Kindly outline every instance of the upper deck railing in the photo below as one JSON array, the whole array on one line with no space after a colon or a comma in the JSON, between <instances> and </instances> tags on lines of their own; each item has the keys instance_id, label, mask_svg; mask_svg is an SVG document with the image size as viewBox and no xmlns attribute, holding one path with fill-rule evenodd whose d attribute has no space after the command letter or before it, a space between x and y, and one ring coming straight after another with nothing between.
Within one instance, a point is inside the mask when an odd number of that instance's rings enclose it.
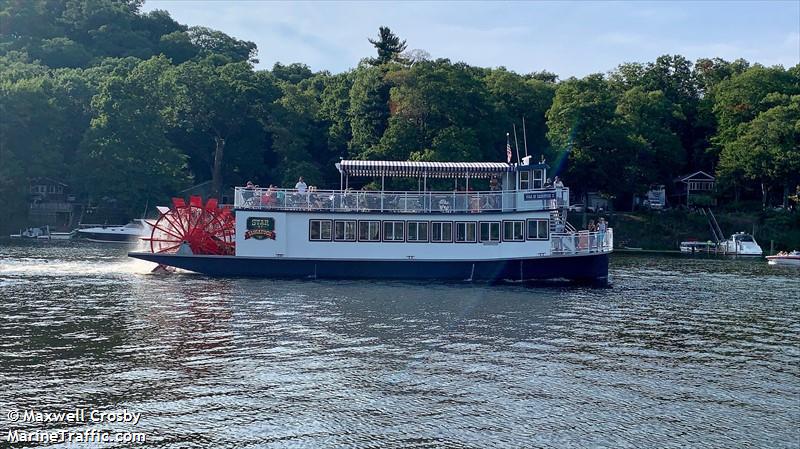
<instances>
[{"instance_id":1,"label":"upper deck railing","mask_svg":"<svg viewBox=\"0 0 800 449\"><path fill-rule=\"evenodd\" d=\"M569 206L569 188L550 188L520 191L481 191L477 192L465 191L440 192L426 191L382 191L318 190L302 192L292 189L275 189L236 187L234 205L237 209L260 210L345 212L432 213L471 213L552 210Z\"/></svg>"}]
</instances>

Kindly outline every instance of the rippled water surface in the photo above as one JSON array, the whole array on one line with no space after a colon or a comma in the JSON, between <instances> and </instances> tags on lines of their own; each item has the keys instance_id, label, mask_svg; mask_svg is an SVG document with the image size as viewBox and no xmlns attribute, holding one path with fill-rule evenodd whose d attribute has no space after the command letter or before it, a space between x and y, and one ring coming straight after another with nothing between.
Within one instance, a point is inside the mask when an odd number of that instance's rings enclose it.
<instances>
[{"instance_id":1,"label":"rippled water surface","mask_svg":"<svg viewBox=\"0 0 800 449\"><path fill-rule=\"evenodd\" d=\"M148 274L151 264L126 258L123 248L71 243L16 243L0 243L0 445L5 446L8 429L82 429L80 425L49 423L11 423L7 410L65 411L77 407L142 413L138 425L115 424L111 428L147 433L147 442L134 447L186 448L327 447L369 448L388 447L800 447L800 270L768 266L763 260L691 259L613 255L611 289L453 283L293 281L249 279L214 279L190 273L162 276ZM110 442L86 447L115 447Z\"/></svg>"}]
</instances>

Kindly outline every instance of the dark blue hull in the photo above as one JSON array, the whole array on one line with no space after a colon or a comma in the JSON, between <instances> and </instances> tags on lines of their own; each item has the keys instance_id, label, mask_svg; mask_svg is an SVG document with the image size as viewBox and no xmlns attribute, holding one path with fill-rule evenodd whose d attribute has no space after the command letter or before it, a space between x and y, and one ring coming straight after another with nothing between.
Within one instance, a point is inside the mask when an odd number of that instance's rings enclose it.
<instances>
[{"instance_id":1,"label":"dark blue hull","mask_svg":"<svg viewBox=\"0 0 800 449\"><path fill-rule=\"evenodd\" d=\"M536 258L493 261L428 261L414 260L392 261L260 258L250 257L159 254L143 252L130 252L129 256L165 265L214 276L242 276L280 278L376 279L432 279L449 280L518 281L562 279L585 283L606 285L608 278L609 253L603 253L574 256L542 257Z\"/></svg>"}]
</instances>

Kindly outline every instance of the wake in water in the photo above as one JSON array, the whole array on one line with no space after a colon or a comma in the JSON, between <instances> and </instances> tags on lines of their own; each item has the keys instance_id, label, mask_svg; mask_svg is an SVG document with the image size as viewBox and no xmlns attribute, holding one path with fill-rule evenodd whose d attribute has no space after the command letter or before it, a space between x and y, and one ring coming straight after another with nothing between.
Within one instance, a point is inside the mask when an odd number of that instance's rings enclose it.
<instances>
[{"instance_id":1,"label":"wake in water","mask_svg":"<svg viewBox=\"0 0 800 449\"><path fill-rule=\"evenodd\" d=\"M89 244L82 242L75 242L68 245L54 246L46 248L33 248L29 246L7 247L0 253L0 276L12 276L16 277L33 275L44 276L102 275L125 274L131 275L148 274L156 267L155 263L127 257L127 250L149 250L144 246L145 242L127 246L108 246ZM45 257L31 257L32 253L38 256L45 255Z\"/></svg>"}]
</instances>

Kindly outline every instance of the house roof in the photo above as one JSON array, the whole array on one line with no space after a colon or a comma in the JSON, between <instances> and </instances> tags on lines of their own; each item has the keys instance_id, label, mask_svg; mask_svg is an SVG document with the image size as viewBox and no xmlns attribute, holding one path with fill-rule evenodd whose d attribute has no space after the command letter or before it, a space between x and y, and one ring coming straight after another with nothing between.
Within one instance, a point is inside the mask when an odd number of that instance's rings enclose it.
<instances>
[{"instance_id":1,"label":"house roof","mask_svg":"<svg viewBox=\"0 0 800 449\"><path fill-rule=\"evenodd\" d=\"M703 171L697 171L697 172L678 178L674 181L679 182L684 182L700 180L701 181L715 181L715 177Z\"/></svg>"},{"instance_id":2,"label":"house roof","mask_svg":"<svg viewBox=\"0 0 800 449\"><path fill-rule=\"evenodd\" d=\"M66 187L69 185L59 181L52 178L46 177L37 177L29 179L29 184L34 185L40 185L44 183L47 184L57 184Z\"/></svg>"}]
</instances>

